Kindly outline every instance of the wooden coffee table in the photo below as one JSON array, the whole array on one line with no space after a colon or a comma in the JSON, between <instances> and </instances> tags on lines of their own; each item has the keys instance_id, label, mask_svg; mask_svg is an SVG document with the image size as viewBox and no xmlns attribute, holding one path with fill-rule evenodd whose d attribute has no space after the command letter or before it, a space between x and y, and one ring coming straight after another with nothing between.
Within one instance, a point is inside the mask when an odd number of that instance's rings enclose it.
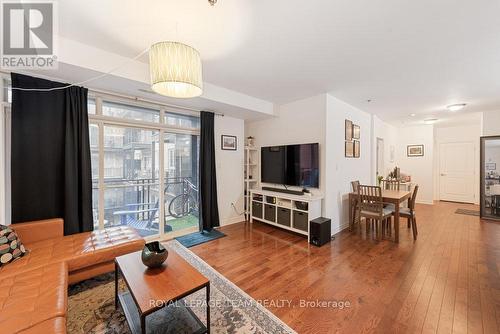
<instances>
[{"instance_id":1,"label":"wooden coffee table","mask_svg":"<svg viewBox=\"0 0 500 334\"><path fill-rule=\"evenodd\" d=\"M210 281L200 273L179 255L167 247L169 255L165 263L161 268L149 269L142 263L140 251L117 257L115 260L115 308L118 308L118 302L121 304L132 332L136 332L137 326L134 326L134 315L136 320L138 310L140 321L140 329L141 333L146 333L146 316L199 290L206 288L206 307L207 317L206 328L190 309L186 307L193 318L197 321L201 328L197 333L210 333ZM127 303L123 300L124 293L118 294L118 279L120 272L137 307L137 311L127 308Z\"/></svg>"}]
</instances>

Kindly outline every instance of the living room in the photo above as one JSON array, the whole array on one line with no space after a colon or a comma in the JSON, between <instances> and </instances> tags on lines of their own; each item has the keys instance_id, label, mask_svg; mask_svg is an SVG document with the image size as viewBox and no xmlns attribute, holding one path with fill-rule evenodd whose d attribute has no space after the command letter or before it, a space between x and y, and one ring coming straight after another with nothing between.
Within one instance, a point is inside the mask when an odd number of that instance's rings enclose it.
<instances>
[{"instance_id":1,"label":"living room","mask_svg":"<svg viewBox=\"0 0 500 334\"><path fill-rule=\"evenodd\" d=\"M497 3L411 2L374 3L330 1L252 1L196 0L174 1L12 1L1 1L3 19L0 90L0 324L1 333L243 333L499 332L500 176L497 171L500 142L499 58Z\"/></svg>"}]
</instances>

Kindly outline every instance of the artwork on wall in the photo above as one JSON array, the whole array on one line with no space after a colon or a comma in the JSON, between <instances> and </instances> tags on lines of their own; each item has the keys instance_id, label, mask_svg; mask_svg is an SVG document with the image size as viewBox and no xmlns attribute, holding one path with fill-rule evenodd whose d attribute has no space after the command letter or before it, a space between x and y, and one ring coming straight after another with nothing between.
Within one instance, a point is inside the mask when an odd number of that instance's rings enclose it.
<instances>
[{"instance_id":1,"label":"artwork on wall","mask_svg":"<svg viewBox=\"0 0 500 334\"><path fill-rule=\"evenodd\" d=\"M360 126L358 125L353 124L353 132L352 130L353 139L358 139L359 141L360 137Z\"/></svg>"},{"instance_id":2,"label":"artwork on wall","mask_svg":"<svg viewBox=\"0 0 500 334\"><path fill-rule=\"evenodd\" d=\"M353 138L353 125L352 121L346 119L345 122L345 140L347 141L351 141Z\"/></svg>"},{"instance_id":3,"label":"artwork on wall","mask_svg":"<svg viewBox=\"0 0 500 334\"><path fill-rule=\"evenodd\" d=\"M407 156L410 157L417 157L424 156L424 145L408 145L407 148Z\"/></svg>"},{"instance_id":4,"label":"artwork on wall","mask_svg":"<svg viewBox=\"0 0 500 334\"><path fill-rule=\"evenodd\" d=\"M350 157L350 158L354 157L354 143L351 141L347 141L346 139L345 144L345 157Z\"/></svg>"},{"instance_id":5,"label":"artwork on wall","mask_svg":"<svg viewBox=\"0 0 500 334\"><path fill-rule=\"evenodd\" d=\"M491 163L491 162L489 163L485 163L485 169L488 170L496 170L496 163Z\"/></svg>"},{"instance_id":6,"label":"artwork on wall","mask_svg":"<svg viewBox=\"0 0 500 334\"><path fill-rule=\"evenodd\" d=\"M237 150L237 138L236 136L226 135L222 135L221 138L221 149L224 150Z\"/></svg>"},{"instance_id":7,"label":"artwork on wall","mask_svg":"<svg viewBox=\"0 0 500 334\"><path fill-rule=\"evenodd\" d=\"M350 158L359 158L360 156L360 125L353 124L351 120L345 119L345 157Z\"/></svg>"},{"instance_id":8,"label":"artwork on wall","mask_svg":"<svg viewBox=\"0 0 500 334\"><path fill-rule=\"evenodd\" d=\"M360 156L360 141L356 140L354 142L354 156L355 158L359 158Z\"/></svg>"}]
</instances>

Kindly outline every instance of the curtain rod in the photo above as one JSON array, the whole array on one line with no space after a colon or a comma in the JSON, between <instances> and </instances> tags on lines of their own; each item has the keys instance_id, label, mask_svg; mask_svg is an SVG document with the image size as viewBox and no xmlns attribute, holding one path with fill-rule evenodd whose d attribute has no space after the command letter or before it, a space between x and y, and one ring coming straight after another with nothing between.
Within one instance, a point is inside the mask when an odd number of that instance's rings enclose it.
<instances>
[{"instance_id":1,"label":"curtain rod","mask_svg":"<svg viewBox=\"0 0 500 334\"><path fill-rule=\"evenodd\" d=\"M166 107L181 109L189 111L199 112L204 111L194 108L177 105L160 102L153 100L148 99L135 96L131 96L124 94L102 90L90 88L87 87L91 93L105 94L108 95L127 99L131 99L140 102L144 102ZM217 116L225 117L223 113L210 110L205 110L205 111L212 112ZM11 71L0 70L0 73L7 75L11 75ZM41 75L40 77L46 79L53 80L55 79L48 76ZM20 70L20 74L31 75L31 73L23 73ZM55 80L63 80L58 78Z\"/></svg>"}]
</instances>

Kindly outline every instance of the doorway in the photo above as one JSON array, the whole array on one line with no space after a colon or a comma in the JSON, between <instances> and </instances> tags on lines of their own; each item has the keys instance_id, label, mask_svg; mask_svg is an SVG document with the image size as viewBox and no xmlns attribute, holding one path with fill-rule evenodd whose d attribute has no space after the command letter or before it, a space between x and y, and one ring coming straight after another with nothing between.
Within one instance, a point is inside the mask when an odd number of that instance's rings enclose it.
<instances>
[{"instance_id":1,"label":"doorway","mask_svg":"<svg viewBox=\"0 0 500 334\"><path fill-rule=\"evenodd\" d=\"M377 179L380 176L384 176L385 167L384 164L384 139L382 138L377 138L376 145L376 175Z\"/></svg>"},{"instance_id":2,"label":"doorway","mask_svg":"<svg viewBox=\"0 0 500 334\"><path fill-rule=\"evenodd\" d=\"M475 147L473 142L455 142L451 143L441 143L439 147L439 188L440 200L469 203L475 203L475 191L474 187L475 181Z\"/></svg>"}]
</instances>

